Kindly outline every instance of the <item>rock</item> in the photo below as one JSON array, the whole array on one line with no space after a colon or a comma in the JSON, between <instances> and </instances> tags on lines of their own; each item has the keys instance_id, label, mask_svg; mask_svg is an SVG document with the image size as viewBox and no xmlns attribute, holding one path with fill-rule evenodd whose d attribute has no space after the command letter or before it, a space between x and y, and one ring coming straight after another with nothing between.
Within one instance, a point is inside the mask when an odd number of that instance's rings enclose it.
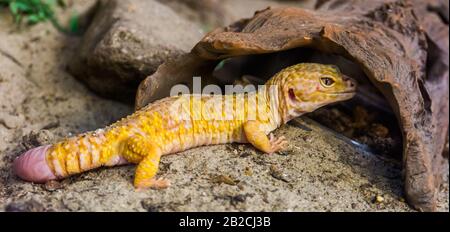
<instances>
[{"instance_id":1,"label":"rock","mask_svg":"<svg viewBox=\"0 0 450 232\"><path fill-rule=\"evenodd\" d=\"M378 195L374 198L373 202L374 200L374 203L379 203L377 204L384 202L384 197L383 197L379 195Z\"/></svg>"},{"instance_id":2,"label":"rock","mask_svg":"<svg viewBox=\"0 0 450 232\"><path fill-rule=\"evenodd\" d=\"M171 9L155 1L143 0L113 0L111 1L100 1L98 10L82 41L78 55L68 67L71 73L86 84L91 89L103 96L125 101L132 101L137 87L141 80L154 72L165 60L173 58L189 51L202 36L201 30L196 25L181 18Z\"/></svg>"},{"instance_id":3,"label":"rock","mask_svg":"<svg viewBox=\"0 0 450 232\"><path fill-rule=\"evenodd\" d=\"M53 192L63 188L61 183L57 181L52 180L47 182L42 186L43 188L44 189L49 192Z\"/></svg>"},{"instance_id":4,"label":"rock","mask_svg":"<svg viewBox=\"0 0 450 232\"><path fill-rule=\"evenodd\" d=\"M36 132L32 132L29 134L23 137L23 141L22 142L23 146L27 149L31 149L42 145L50 144L54 142L55 138L54 134L47 130L43 130Z\"/></svg>"},{"instance_id":5,"label":"rock","mask_svg":"<svg viewBox=\"0 0 450 232\"><path fill-rule=\"evenodd\" d=\"M236 185L239 181L227 175L218 175L216 176L215 176L211 179L213 183L223 184L222 183L229 185L233 185L232 186Z\"/></svg>"},{"instance_id":6,"label":"rock","mask_svg":"<svg viewBox=\"0 0 450 232\"><path fill-rule=\"evenodd\" d=\"M246 167L244 171L244 174L247 176L252 176L253 175L253 171L251 167Z\"/></svg>"},{"instance_id":7,"label":"rock","mask_svg":"<svg viewBox=\"0 0 450 232\"><path fill-rule=\"evenodd\" d=\"M291 182L288 175L287 174L283 172L283 170L275 165L271 165L270 170L270 175L274 178L278 180L280 180L287 183Z\"/></svg>"}]
</instances>

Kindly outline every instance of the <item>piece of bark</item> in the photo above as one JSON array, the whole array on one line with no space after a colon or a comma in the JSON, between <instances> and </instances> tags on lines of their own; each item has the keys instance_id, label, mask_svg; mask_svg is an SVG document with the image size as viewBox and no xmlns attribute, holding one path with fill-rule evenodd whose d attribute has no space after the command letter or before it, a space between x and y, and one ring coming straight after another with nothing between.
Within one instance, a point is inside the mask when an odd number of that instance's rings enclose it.
<instances>
[{"instance_id":1,"label":"piece of bark","mask_svg":"<svg viewBox=\"0 0 450 232\"><path fill-rule=\"evenodd\" d=\"M408 147L404 152L405 164L405 190L410 203L420 210L429 210L435 208L434 204L437 193L437 189L441 182L443 165L446 161L441 154L445 144L445 140L448 135L449 95L448 91L449 43L448 10L449 12L448 0L412 0L414 1L403 1L415 10L412 15L418 26L415 30L424 32L426 43L421 49L426 51L426 61L422 55L419 63L421 67L411 71L419 70L423 72L414 80L419 88L414 90L422 95L423 110L428 112L413 123L411 127L417 127L425 134L415 135L424 138L422 145ZM387 1L379 0L370 2L358 0L341 1L331 0L317 1L316 9L330 11L346 11L351 10L367 14L375 5L385 2L395 3L396 1ZM406 45L424 44L423 39L414 43L404 32L408 28L406 23L396 23L397 17L385 17L381 11L378 15L372 14L376 19L381 19L383 24L407 36L401 40L410 42ZM420 120L425 123L429 123L428 127L422 128ZM426 152L406 152L409 150L419 149ZM411 47L408 52L416 52ZM409 154L419 154L423 155L415 155L405 156ZM403 12L395 12L399 15Z\"/></svg>"},{"instance_id":2,"label":"piece of bark","mask_svg":"<svg viewBox=\"0 0 450 232\"><path fill-rule=\"evenodd\" d=\"M436 209L436 199L442 173L443 152L448 128L449 100L448 91L448 61L444 57L448 52L448 43L446 47L435 41L436 34L427 34L410 1L374 1L369 4L365 1L318 1L316 12L297 8L285 8L267 9L256 13L252 19L243 19L228 27L216 29L201 40L189 55L190 62L165 64L156 73L142 82L136 100L136 107L140 108L161 97L167 96L169 92L155 94L153 84L164 78L167 85L163 89L168 89L182 79L172 79L168 81L168 77L180 71L185 78L189 78L198 73L212 73L214 64L225 58L255 54L273 53L301 47L310 47L326 53L338 54L347 58L359 65L373 84L384 96L388 101L399 122L403 135L403 152L405 187L407 199L417 210L432 211ZM448 26L447 33L442 34L448 42ZM186 68L193 63L197 65ZM437 63L426 62L432 60Z\"/></svg>"}]
</instances>

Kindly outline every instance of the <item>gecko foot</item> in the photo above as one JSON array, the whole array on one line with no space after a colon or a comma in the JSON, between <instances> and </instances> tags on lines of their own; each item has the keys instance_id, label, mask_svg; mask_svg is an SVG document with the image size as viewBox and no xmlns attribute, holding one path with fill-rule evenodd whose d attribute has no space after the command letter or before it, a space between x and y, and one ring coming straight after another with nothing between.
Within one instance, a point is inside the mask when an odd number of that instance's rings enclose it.
<instances>
[{"instance_id":1,"label":"gecko foot","mask_svg":"<svg viewBox=\"0 0 450 232\"><path fill-rule=\"evenodd\" d=\"M268 154L272 154L275 153L279 151L285 150L288 143L288 142L284 136L277 138L274 137L273 134L270 134L270 136L271 152Z\"/></svg>"},{"instance_id":2,"label":"gecko foot","mask_svg":"<svg viewBox=\"0 0 450 232\"><path fill-rule=\"evenodd\" d=\"M144 190L149 188L154 189L165 189L169 187L171 185L169 180L161 178L157 179L153 178L151 179L145 180L138 183L135 183L135 186L138 191L140 190Z\"/></svg>"}]
</instances>

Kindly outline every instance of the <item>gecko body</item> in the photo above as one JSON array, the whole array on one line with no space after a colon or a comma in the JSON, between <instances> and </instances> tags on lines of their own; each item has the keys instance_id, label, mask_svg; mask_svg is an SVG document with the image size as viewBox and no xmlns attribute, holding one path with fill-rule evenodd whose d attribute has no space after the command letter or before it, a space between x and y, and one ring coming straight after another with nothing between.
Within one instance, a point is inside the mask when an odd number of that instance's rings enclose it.
<instances>
[{"instance_id":1,"label":"gecko body","mask_svg":"<svg viewBox=\"0 0 450 232\"><path fill-rule=\"evenodd\" d=\"M24 180L39 183L66 177L104 166L114 166L132 163L137 164L134 182L135 188L167 188L170 184L169 180L155 178L161 156L175 153L199 146L229 143L250 143L259 150L270 154L284 149L287 143L284 137L275 138L269 133L294 118L328 104L349 99L355 95L356 85L355 81L341 73L337 67L330 65L303 63L286 68L278 73L263 86L254 92L225 95L185 95L170 97L157 101L106 128L78 135L55 144L31 149L16 159L13 166L15 173Z\"/></svg>"}]
</instances>

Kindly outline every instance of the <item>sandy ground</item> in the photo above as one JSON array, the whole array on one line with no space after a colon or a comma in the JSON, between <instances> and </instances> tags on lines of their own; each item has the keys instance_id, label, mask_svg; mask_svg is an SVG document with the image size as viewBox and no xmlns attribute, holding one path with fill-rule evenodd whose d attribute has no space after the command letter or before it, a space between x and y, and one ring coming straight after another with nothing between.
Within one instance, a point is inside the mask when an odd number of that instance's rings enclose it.
<instances>
[{"instance_id":1,"label":"sandy ground","mask_svg":"<svg viewBox=\"0 0 450 232\"><path fill-rule=\"evenodd\" d=\"M58 32L49 24L42 24L20 31L15 29L8 14L0 11L0 210L11 211L413 211L403 200L400 163L371 154L358 149L348 141L342 139L306 118L282 127L275 135L285 135L291 141L288 151L283 154L269 156L261 154L250 146L232 144L199 148L162 158L160 175L171 180L174 185L168 189L136 192L131 184L135 167L129 166L97 170L58 182L41 185L26 183L15 177L11 171L12 160L27 148L107 125L132 112L132 106L100 98L88 90L66 72L66 65L76 52L76 46L80 38L66 36ZM446 180L439 197L439 211L448 211L448 166ZM80 11L86 9L93 1L79 0L74 7Z\"/></svg>"}]
</instances>

